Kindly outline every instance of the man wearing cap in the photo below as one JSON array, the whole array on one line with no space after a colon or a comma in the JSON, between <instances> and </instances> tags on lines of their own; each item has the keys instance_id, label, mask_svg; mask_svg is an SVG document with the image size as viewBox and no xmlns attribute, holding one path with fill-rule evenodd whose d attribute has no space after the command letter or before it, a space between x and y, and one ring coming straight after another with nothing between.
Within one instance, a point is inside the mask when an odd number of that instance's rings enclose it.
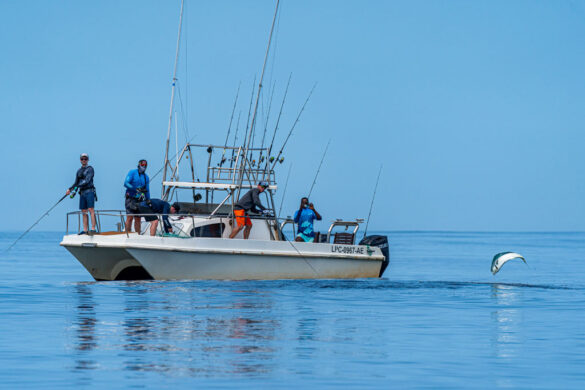
<instances>
[{"instance_id":1,"label":"man wearing cap","mask_svg":"<svg viewBox=\"0 0 585 390\"><path fill-rule=\"evenodd\" d=\"M81 167L77 170L75 181L71 187L66 191L66 195L68 195L73 191L79 191L79 208L82 212L83 218L83 224L84 230L79 234L88 234L93 235L96 231L96 220L94 208L94 204L96 200L96 191L93 183L94 173L93 167L88 164L89 159L88 154L82 153L80 156ZM91 216L92 228L89 231L88 210Z\"/></svg>"},{"instance_id":2,"label":"man wearing cap","mask_svg":"<svg viewBox=\"0 0 585 390\"><path fill-rule=\"evenodd\" d=\"M239 200L234 206L234 214L237 224L233 229L230 235L230 238L234 238L243 228L245 233L243 233L244 239L248 239L252 228L252 224L248 214L250 210L254 212L260 212L256 209L259 209L262 211L266 209L260 202L259 194L265 191L265 190L270 185L265 180L258 183L257 187L250 190L243 196Z\"/></svg>"},{"instance_id":3,"label":"man wearing cap","mask_svg":"<svg viewBox=\"0 0 585 390\"><path fill-rule=\"evenodd\" d=\"M134 220L134 225L136 233L140 233L141 217L132 215L130 214L138 214L140 201L150 200L149 183L149 177L145 173L147 166L147 161L143 159L138 162L137 169L131 170L126 177L124 184L126 189L125 198L125 206L127 214L125 225L126 232L130 232L132 227L132 220Z\"/></svg>"},{"instance_id":4,"label":"man wearing cap","mask_svg":"<svg viewBox=\"0 0 585 390\"><path fill-rule=\"evenodd\" d=\"M141 202L139 206L139 210L141 214L148 214L144 216L146 221L151 223L150 228L150 235L155 236L159 221L158 216L153 214L162 214L162 218L165 232L172 234L173 230L168 218L168 215L177 213L181 210L177 201L171 205L167 202L160 199L150 199L150 200Z\"/></svg>"}]
</instances>

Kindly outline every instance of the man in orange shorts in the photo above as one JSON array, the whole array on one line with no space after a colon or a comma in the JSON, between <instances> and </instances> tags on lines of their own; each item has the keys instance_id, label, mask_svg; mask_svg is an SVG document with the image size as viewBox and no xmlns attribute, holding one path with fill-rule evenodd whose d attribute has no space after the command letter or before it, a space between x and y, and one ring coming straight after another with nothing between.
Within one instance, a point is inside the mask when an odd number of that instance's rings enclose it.
<instances>
[{"instance_id":1,"label":"man in orange shorts","mask_svg":"<svg viewBox=\"0 0 585 390\"><path fill-rule=\"evenodd\" d=\"M257 213L259 208L262 212L266 208L261 204L259 196L269 185L266 181L259 182L257 187L250 190L243 196L239 200L234 206L234 215L237 223L230 234L230 238L234 238L243 228L245 233L243 233L244 239L248 239L252 228L252 224L247 212L251 210Z\"/></svg>"}]
</instances>

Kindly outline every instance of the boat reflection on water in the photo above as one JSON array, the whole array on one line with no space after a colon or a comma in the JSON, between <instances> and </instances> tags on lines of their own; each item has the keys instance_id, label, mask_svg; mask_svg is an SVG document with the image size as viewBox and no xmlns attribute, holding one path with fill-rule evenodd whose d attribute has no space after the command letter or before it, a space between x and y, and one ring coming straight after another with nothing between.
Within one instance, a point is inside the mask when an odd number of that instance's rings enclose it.
<instances>
[{"instance_id":1,"label":"boat reflection on water","mask_svg":"<svg viewBox=\"0 0 585 390\"><path fill-rule=\"evenodd\" d=\"M116 298L98 307L93 297L94 293L102 297L103 289L109 289L106 285L98 283L76 284L73 290L77 298L76 315L73 321L75 358L74 371L121 369L134 372L159 372L175 375L204 376L212 374L264 373L272 371L276 348L274 340L281 327L280 322L271 315L274 303L270 293L251 290L233 290L196 287L194 283L129 282L119 285ZM108 360L101 361L106 355ZM114 355L111 350L118 350Z\"/></svg>"}]
</instances>

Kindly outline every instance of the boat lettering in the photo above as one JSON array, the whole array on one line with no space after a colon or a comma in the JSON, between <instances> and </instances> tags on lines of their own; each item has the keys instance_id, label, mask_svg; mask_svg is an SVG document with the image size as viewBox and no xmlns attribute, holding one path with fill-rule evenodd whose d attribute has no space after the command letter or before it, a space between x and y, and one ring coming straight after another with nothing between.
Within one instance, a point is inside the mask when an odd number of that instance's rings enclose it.
<instances>
[{"instance_id":1,"label":"boat lettering","mask_svg":"<svg viewBox=\"0 0 585 390\"><path fill-rule=\"evenodd\" d=\"M364 247L354 246L336 245L332 245L331 250L334 253L355 254L364 254Z\"/></svg>"}]
</instances>

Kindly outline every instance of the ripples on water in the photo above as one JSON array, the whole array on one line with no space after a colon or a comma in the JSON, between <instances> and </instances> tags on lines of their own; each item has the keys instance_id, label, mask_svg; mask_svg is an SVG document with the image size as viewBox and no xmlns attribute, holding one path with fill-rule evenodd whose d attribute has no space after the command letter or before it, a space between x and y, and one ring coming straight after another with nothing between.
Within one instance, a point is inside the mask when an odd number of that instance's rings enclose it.
<instances>
[{"instance_id":1,"label":"ripples on water","mask_svg":"<svg viewBox=\"0 0 585 390\"><path fill-rule=\"evenodd\" d=\"M585 234L420 233L390 233L392 262L384 280L345 280L261 281L93 282L72 256L57 246L60 235L36 233L9 253L2 253L0 268L3 278L0 284L0 385L4 388L93 388L253 387L388 388L582 388L585 381L585 296L584 273ZM508 249L524 254L530 266L509 261L495 278L489 271L492 255ZM0 244L5 248L18 234L2 234Z\"/></svg>"}]
</instances>

